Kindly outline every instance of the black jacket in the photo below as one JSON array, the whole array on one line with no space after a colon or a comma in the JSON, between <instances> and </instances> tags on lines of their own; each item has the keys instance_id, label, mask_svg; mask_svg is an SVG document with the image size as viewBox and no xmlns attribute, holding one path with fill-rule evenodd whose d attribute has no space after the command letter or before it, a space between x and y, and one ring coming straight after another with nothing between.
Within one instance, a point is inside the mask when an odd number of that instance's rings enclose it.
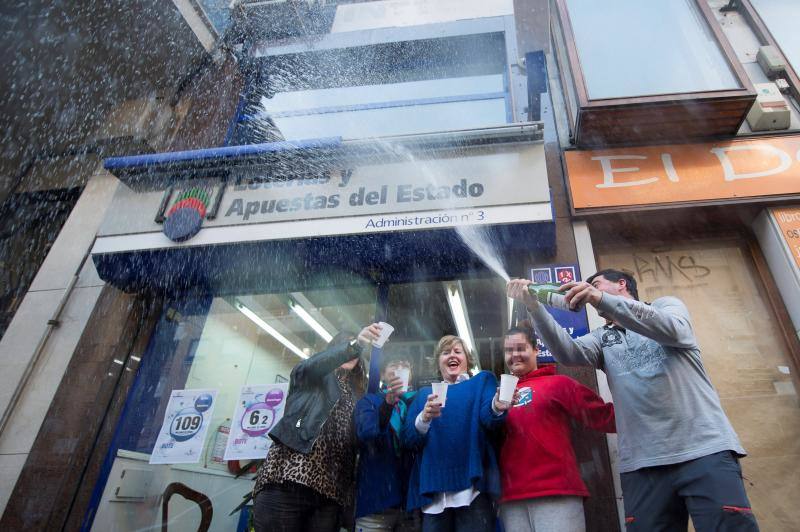
<instances>
[{"instance_id":1,"label":"black jacket","mask_svg":"<svg viewBox=\"0 0 800 532\"><path fill-rule=\"evenodd\" d=\"M289 390L283 417L268 435L273 439L298 452L308 454L321 431L323 425L341 395L334 371L344 363L360 355L362 347L355 342L346 341L330 347L297 364L291 373Z\"/></svg>"}]
</instances>

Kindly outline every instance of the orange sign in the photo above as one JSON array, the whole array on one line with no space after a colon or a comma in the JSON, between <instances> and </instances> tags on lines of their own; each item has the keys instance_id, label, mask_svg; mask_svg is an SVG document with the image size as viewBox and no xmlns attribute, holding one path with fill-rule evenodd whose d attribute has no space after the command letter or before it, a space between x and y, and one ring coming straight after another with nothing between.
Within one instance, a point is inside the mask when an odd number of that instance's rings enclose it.
<instances>
[{"instance_id":1,"label":"orange sign","mask_svg":"<svg viewBox=\"0 0 800 532\"><path fill-rule=\"evenodd\" d=\"M792 255L798 268L800 268L800 205L793 207L784 207L771 209L771 212Z\"/></svg>"},{"instance_id":2,"label":"orange sign","mask_svg":"<svg viewBox=\"0 0 800 532\"><path fill-rule=\"evenodd\" d=\"M745 139L711 143L621 148L586 151L569 151L565 153L573 206L575 210L628 206L796 194L800 193L800 136Z\"/></svg>"}]
</instances>

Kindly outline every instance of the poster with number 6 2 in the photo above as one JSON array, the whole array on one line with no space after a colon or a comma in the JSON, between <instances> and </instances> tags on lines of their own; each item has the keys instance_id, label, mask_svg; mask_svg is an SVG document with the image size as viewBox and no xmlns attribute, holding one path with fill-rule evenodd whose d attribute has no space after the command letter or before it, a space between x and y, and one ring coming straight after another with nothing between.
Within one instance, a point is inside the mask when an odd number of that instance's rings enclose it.
<instances>
[{"instance_id":1,"label":"poster with number 6 2","mask_svg":"<svg viewBox=\"0 0 800 532\"><path fill-rule=\"evenodd\" d=\"M268 433L282 417L289 385L288 383L261 385L246 385L242 387L235 411L231 423L231 428L224 455L224 460L261 459L265 458L271 443Z\"/></svg>"},{"instance_id":2,"label":"poster with number 6 2","mask_svg":"<svg viewBox=\"0 0 800 532\"><path fill-rule=\"evenodd\" d=\"M202 455L206 436L216 402L217 390L198 389L194 390L173 390L166 408L164 420L150 458L150 464L164 464L197 463Z\"/></svg>"}]
</instances>

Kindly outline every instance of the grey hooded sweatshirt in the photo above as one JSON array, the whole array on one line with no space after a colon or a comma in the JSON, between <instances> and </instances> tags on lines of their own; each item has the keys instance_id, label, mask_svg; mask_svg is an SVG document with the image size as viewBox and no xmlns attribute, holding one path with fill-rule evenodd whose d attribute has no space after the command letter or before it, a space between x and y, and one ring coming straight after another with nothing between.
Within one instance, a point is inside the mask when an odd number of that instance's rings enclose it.
<instances>
[{"instance_id":1,"label":"grey hooded sweatshirt","mask_svg":"<svg viewBox=\"0 0 800 532\"><path fill-rule=\"evenodd\" d=\"M676 297L662 297L649 304L623 297L604 293L597 311L615 323L597 329L577 339L572 339L541 304L530 312L535 328L558 362L568 366L592 366L606 372L615 407L621 473L642 468L684 462L729 449L742 456L746 454L720 403L718 395L704 369L687 308Z\"/></svg>"}]
</instances>

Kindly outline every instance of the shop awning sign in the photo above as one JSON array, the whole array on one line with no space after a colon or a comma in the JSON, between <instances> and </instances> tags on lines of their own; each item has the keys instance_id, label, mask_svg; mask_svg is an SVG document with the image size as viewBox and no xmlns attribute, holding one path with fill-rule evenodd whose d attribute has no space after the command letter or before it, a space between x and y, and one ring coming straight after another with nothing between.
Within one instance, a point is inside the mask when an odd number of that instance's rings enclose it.
<instances>
[{"instance_id":1,"label":"shop awning sign","mask_svg":"<svg viewBox=\"0 0 800 532\"><path fill-rule=\"evenodd\" d=\"M283 177L280 168L237 175L233 164L226 180L210 177L183 181L165 190L137 190L123 186L117 192L100 231L95 253L171 247L171 241L193 245L334 235L348 235L447 228L462 225L485 225L552 221L552 213L543 144L539 142L421 153L386 162L372 158L356 160L348 166L309 168L301 176Z\"/></svg>"},{"instance_id":2,"label":"shop awning sign","mask_svg":"<svg viewBox=\"0 0 800 532\"><path fill-rule=\"evenodd\" d=\"M738 139L721 142L620 148L585 151L569 151L565 153L572 206L575 212L607 211L613 208L691 202L710 203L714 202L769 197L782 198L800 193L800 136L784 136L780 137Z\"/></svg>"}]
</instances>

